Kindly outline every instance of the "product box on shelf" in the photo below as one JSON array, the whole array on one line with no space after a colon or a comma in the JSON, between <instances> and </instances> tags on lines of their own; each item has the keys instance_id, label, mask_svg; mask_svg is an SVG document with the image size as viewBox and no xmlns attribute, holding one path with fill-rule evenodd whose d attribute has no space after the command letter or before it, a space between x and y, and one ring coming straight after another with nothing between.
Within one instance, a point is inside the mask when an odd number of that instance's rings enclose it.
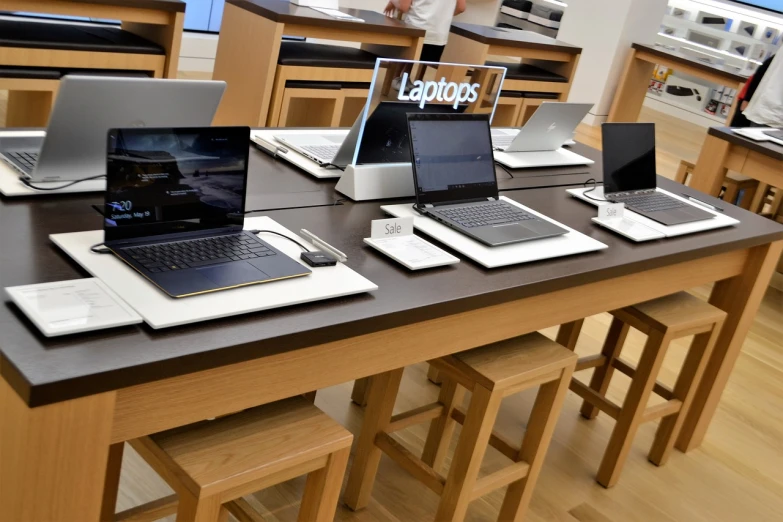
<instances>
[{"instance_id":1,"label":"product box on shelf","mask_svg":"<svg viewBox=\"0 0 783 522\"><path fill-rule=\"evenodd\" d=\"M756 32L758 28L757 25L746 21L740 21L739 27L737 33L745 36L754 37Z\"/></svg>"}]
</instances>

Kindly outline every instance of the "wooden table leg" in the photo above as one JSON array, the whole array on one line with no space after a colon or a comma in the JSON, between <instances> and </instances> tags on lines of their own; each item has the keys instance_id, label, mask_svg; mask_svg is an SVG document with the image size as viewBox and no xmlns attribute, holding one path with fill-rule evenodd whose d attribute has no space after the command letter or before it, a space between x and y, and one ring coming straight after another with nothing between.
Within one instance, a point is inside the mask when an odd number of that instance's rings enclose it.
<instances>
[{"instance_id":1,"label":"wooden table leg","mask_svg":"<svg viewBox=\"0 0 783 522\"><path fill-rule=\"evenodd\" d=\"M441 63L474 64L483 65L486 61L489 50L489 45L481 43L459 35L451 34L448 42L444 50ZM459 83L463 81L468 71L468 67L442 66L437 67L436 78L440 78L445 77L446 81Z\"/></svg>"},{"instance_id":2,"label":"wooden table leg","mask_svg":"<svg viewBox=\"0 0 783 522\"><path fill-rule=\"evenodd\" d=\"M689 451L700 446L716 410L721 396L740 352L744 341L766 291L773 272L783 250L783 240L778 242L757 247L751 250L742 275L715 284L709 302L713 305L727 312L727 316L695 396L689 410L677 442L676 447L683 451Z\"/></svg>"},{"instance_id":3,"label":"wooden table leg","mask_svg":"<svg viewBox=\"0 0 783 522\"><path fill-rule=\"evenodd\" d=\"M0 520L34 522L93 522L99 520L109 451L115 394L111 392L30 409L5 380L0 380L0 491Z\"/></svg>"},{"instance_id":4,"label":"wooden table leg","mask_svg":"<svg viewBox=\"0 0 783 522\"><path fill-rule=\"evenodd\" d=\"M720 193L727 170L725 166L727 157L731 146L729 142L714 136L708 135L701 150L699 157L693 171L691 178L690 186L695 189L711 195L717 197Z\"/></svg>"},{"instance_id":5,"label":"wooden table leg","mask_svg":"<svg viewBox=\"0 0 783 522\"><path fill-rule=\"evenodd\" d=\"M271 98L284 25L250 13L245 10L230 4L225 4L221 33L218 45L213 75L213 79L226 81L227 88L214 119L214 125L248 125L252 127L265 126Z\"/></svg>"},{"instance_id":6,"label":"wooden table leg","mask_svg":"<svg viewBox=\"0 0 783 522\"><path fill-rule=\"evenodd\" d=\"M625 69L617 86L607 121L612 122L637 122L655 65L644 60L636 59L636 50L632 49L627 59Z\"/></svg>"},{"instance_id":7,"label":"wooden table leg","mask_svg":"<svg viewBox=\"0 0 783 522\"><path fill-rule=\"evenodd\" d=\"M163 25L132 22L123 22L121 26L123 30L131 32L158 44L165 50L166 56L166 62L162 76L166 78L177 78L178 74L178 62L181 49L181 43L183 32L185 12L178 12L172 13L169 24Z\"/></svg>"}]
</instances>

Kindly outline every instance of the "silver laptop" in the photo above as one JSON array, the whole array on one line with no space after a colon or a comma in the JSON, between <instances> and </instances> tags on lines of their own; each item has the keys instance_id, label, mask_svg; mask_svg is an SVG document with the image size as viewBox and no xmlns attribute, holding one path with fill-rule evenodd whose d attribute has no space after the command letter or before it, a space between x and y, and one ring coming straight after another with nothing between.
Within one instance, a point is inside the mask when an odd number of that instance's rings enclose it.
<instances>
[{"instance_id":1,"label":"silver laptop","mask_svg":"<svg viewBox=\"0 0 783 522\"><path fill-rule=\"evenodd\" d=\"M543 102L522 128L517 132L500 129L492 129L492 135L493 149L510 152L554 151L562 147L573 135L577 127L592 107L591 104L554 102Z\"/></svg>"},{"instance_id":2,"label":"silver laptop","mask_svg":"<svg viewBox=\"0 0 783 522\"><path fill-rule=\"evenodd\" d=\"M355 150L357 146L363 111L357 118L350 130L325 134L311 133L274 135L275 139L299 153L322 166L337 166L342 167L348 165L353 161Z\"/></svg>"},{"instance_id":3,"label":"silver laptop","mask_svg":"<svg viewBox=\"0 0 783 522\"><path fill-rule=\"evenodd\" d=\"M22 174L23 180L38 182L58 182L91 179L105 175L107 132L112 128L153 127L203 127L210 126L226 86L225 82L182 80L80 76L72 75L62 79L45 137L24 137L4 138L0 140L0 157Z\"/></svg>"}]
</instances>

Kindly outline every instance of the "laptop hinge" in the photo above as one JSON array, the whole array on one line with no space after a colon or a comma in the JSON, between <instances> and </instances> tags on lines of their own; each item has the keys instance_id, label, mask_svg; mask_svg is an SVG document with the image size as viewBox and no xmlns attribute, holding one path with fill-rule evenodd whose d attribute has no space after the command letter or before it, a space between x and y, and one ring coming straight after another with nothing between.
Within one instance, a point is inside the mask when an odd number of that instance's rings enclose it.
<instances>
[{"instance_id":1,"label":"laptop hinge","mask_svg":"<svg viewBox=\"0 0 783 522\"><path fill-rule=\"evenodd\" d=\"M499 199L492 197L488 197L484 198L462 199L459 200L439 202L433 205L425 205L425 208L431 208L434 206L443 206L459 204L479 202L490 201L496 201Z\"/></svg>"}]
</instances>

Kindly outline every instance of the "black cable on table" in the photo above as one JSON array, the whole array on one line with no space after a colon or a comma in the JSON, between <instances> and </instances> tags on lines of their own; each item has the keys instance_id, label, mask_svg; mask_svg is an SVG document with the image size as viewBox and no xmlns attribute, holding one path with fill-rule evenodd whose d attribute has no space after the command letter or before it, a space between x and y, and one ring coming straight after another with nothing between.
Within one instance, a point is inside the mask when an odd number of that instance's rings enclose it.
<instances>
[{"instance_id":1,"label":"black cable on table","mask_svg":"<svg viewBox=\"0 0 783 522\"><path fill-rule=\"evenodd\" d=\"M22 183L31 188L35 190L44 191L49 191L60 190L77 184L86 181L98 179L105 178L105 175L98 175L100 176L95 176L72 181L60 186L54 187L42 187L33 185L29 180L23 178L21 179Z\"/></svg>"},{"instance_id":2,"label":"black cable on table","mask_svg":"<svg viewBox=\"0 0 783 522\"><path fill-rule=\"evenodd\" d=\"M296 244L306 252L311 252L308 248L298 241L288 236L278 232L270 230L251 230L250 232L254 234L267 233L273 234L286 239Z\"/></svg>"}]
</instances>

